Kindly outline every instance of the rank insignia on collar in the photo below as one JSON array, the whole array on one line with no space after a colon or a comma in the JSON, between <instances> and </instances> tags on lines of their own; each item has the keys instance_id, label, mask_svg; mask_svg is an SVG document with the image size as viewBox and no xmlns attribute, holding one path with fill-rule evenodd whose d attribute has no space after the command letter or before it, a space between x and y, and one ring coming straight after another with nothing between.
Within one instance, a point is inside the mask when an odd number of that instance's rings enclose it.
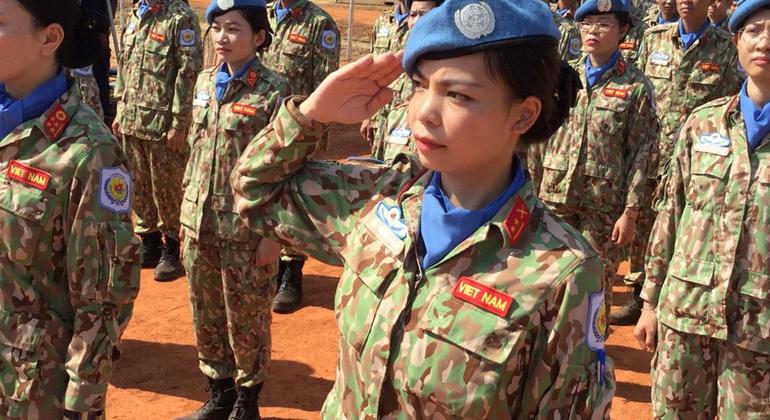
<instances>
[{"instance_id":1,"label":"rank insignia on collar","mask_svg":"<svg viewBox=\"0 0 770 420\"><path fill-rule=\"evenodd\" d=\"M304 45L307 43L307 37L297 34L290 34L288 38L289 41L295 43L299 44Z\"/></svg>"},{"instance_id":2,"label":"rank insignia on collar","mask_svg":"<svg viewBox=\"0 0 770 420\"><path fill-rule=\"evenodd\" d=\"M453 296L459 299L500 317L504 318L509 314L513 300L512 296L508 295L490 287L481 284L468 277L463 276L457 282L453 290Z\"/></svg>"},{"instance_id":3,"label":"rank insignia on collar","mask_svg":"<svg viewBox=\"0 0 770 420\"><path fill-rule=\"evenodd\" d=\"M302 9L298 8L291 8L290 11L290 13L293 19L299 19L300 15L301 17Z\"/></svg>"},{"instance_id":4,"label":"rank insignia on collar","mask_svg":"<svg viewBox=\"0 0 770 420\"><path fill-rule=\"evenodd\" d=\"M511 243L515 243L520 237L529 223L531 216L530 212L525 202L521 197L517 197L513 207L504 222L504 226L508 234Z\"/></svg>"},{"instance_id":5,"label":"rank insignia on collar","mask_svg":"<svg viewBox=\"0 0 770 420\"><path fill-rule=\"evenodd\" d=\"M37 189L42 190L47 189L50 180L50 176L47 172L30 167L15 160L11 160L8 167L6 174L10 179L29 185Z\"/></svg>"},{"instance_id":6,"label":"rank insignia on collar","mask_svg":"<svg viewBox=\"0 0 770 420\"><path fill-rule=\"evenodd\" d=\"M53 110L48 115L43 124L47 135L53 140L57 140L64 130L69 121L69 116L64 110L60 103L57 103Z\"/></svg>"},{"instance_id":7,"label":"rank insignia on collar","mask_svg":"<svg viewBox=\"0 0 770 420\"><path fill-rule=\"evenodd\" d=\"M159 14L162 9L163 3L162 5L162 0L158 0L151 8L150 10L153 15L155 15Z\"/></svg>"},{"instance_id":8,"label":"rank insignia on collar","mask_svg":"<svg viewBox=\"0 0 770 420\"><path fill-rule=\"evenodd\" d=\"M626 62L621 59L617 66L618 73L623 76L626 70Z\"/></svg>"},{"instance_id":9,"label":"rank insignia on collar","mask_svg":"<svg viewBox=\"0 0 770 420\"><path fill-rule=\"evenodd\" d=\"M603 94L607 97L617 98L622 99L627 99L628 97L628 90L623 89L611 88L606 88L603 90Z\"/></svg>"},{"instance_id":10,"label":"rank insignia on collar","mask_svg":"<svg viewBox=\"0 0 770 420\"><path fill-rule=\"evenodd\" d=\"M257 72L252 69L248 71L246 75L245 82L248 86L249 88L253 88L255 86L258 76Z\"/></svg>"}]
</instances>

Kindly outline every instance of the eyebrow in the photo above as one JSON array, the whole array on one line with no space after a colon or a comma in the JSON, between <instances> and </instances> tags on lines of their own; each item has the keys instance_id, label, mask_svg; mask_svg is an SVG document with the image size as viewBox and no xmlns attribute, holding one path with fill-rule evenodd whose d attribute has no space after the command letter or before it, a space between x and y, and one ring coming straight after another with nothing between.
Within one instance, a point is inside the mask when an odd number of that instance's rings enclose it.
<instances>
[{"instance_id":1,"label":"eyebrow","mask_svg":"<svg viewBox=\"0 0 770 420\"><path fill-rule=\"evenodd\" d=\"M447 86L458 85L477 88L483 88L480 84L472 80L447 79L446 80L442 80L437 83L441 86ZM424 80L427 78L416 68L413 75L419 78Z\"/></svg>"}]
</instances>

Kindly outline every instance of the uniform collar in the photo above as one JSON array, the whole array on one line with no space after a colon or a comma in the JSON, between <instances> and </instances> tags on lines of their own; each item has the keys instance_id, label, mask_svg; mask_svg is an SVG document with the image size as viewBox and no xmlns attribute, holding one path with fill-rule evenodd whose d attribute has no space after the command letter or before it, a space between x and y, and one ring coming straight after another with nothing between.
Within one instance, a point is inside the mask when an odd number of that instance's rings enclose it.
<instances>
[{"instance_id":1,"label":"uniform collar","mask_svg":"<svg viewBox=\"0 0 770 420\"><path fill-rule=\"evenodd\" d=\"M59 140L72 119L74 117L81 105L81 98L77 84L70 83L71 86L68 91L60 97L39 117L25 122L10 134L0 141L0 147L4 147L8 145L30 137L31 132L35 129L39 130L49 142L54 143Z\"/></svg>"},{"instance_id":2,"label":"uniform collar","mask_svg":"<svg viewBox=\"0 0 770 420\"><path fill-rule=\"evenodd\" d=\"M585 65L585 71L584 71L586 80L591 88L597 85L599 81L603 79L605 74L610 70L614 70L617 71L618 65L622 58L620 50L618 49L606 64L597 68L593 67L590 60L590 55L587 55L584 61ZM624 64L622 70L625 71L625 66Z\"/></svg>"},{"instance_id":3,"label":"uniform collar","mask_svg":"<svg viewBox=\"0 0 770 420\"><path fill-rule=\"evenodd\" d=\"M294 0L288 7L288 14L285 16L291 16L292 19L298 20L308 3L308 0ZM270 13L275 17L279 16L277 12L279 8L282 4L280 0L276 0L275 7L270 8ZM279 23L284 20L282 17L279 21Z\"/></svg>"},{"instance_id":4,"label":"uniform collar","mask_svg":"<svg viewBox=\"0 0 770 420\"><path fill-rule=\"evenodd\" d=\"M35 90L25 97L17 100L10 98L5 91L4 86L0 86L2 90L2 95L7 98L8 108L3 114L10 117L5 121L10 127L3 131L2 137L10 133L25 122L37 118L42 114L62 95L67 92L67 79L63 71L60 69L56 76L39 86Z\"/></svg>"}]
</instances>

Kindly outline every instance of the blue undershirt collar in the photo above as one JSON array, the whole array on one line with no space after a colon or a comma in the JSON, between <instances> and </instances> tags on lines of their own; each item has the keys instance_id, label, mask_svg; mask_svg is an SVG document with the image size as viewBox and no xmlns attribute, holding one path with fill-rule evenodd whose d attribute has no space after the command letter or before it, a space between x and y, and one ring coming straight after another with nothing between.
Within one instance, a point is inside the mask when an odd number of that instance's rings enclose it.
<instances>
[{"instance_id":1,"label":"blue undershirt collar","mask_svg":"<svg viewBox=\"0 0 770 420\"><path fill-rule=\"evenodd\" d=\"M396 22L399 26L409 17L409 13L408 11L404 12L402 12L400 5L395 8L395 10L394 14Z\"/></svg>"},{"instance_id":2,"label":"blue undershirt collar","mask_svg":"<svg viewBox=\"0 0 770 420\"><path fill-rule=\"evenodd\" d=\"M64 72L60 70L57 75L37 88L25 98L18 100L10 96L5 89L4 84L0 84L0 139L4 138L18 126L28 121L39 117L59 98L67 92L67 80Z\"/></svg>"},{"instance_id":3,"label":"blue undershirt collar","mask_svg":"<svg viewBox=\"0 0 770 420\"><path fill-rule=\"evenodd\" d=\"M146 0L140 0L137 12L137 17L142 18L146 13L150 11L151 7L147 4Z\"/></svg>"},{"instance_id":4,"label":"blue undershirt collar","mask_svg":"<svg viewBox=\"0 0 770 420\"><path fill-rule=\"evenodd\" d=\"M770 131L770 103L766 103L760 108L748 97L747 90L747 82L744 83L739 95L739 104L740 110L743 116L749 148L752 152L759 146L763 139Z\"/></svg>"},{"instance_id":5,"label":"blue undershirt collar","mask_svg":"<svg viewBox=\"0 0 770 420\"><path fill-rule=\"evenodd\" d=\"M617 63L621 56L620 50L616 50L608 62L604 65L597 68L593 67L589 56L586 56L585 62L586 66L586 78L590 88L594 88L593 87L609 69L613 68Z\"/></svg>"},{"instance_id":6,"label":"blue undershirt collar","mask_svg":"<svg viewBox=\"0 0 770 420\"><path fill-rule=\"evenodd\" d=\"M223 63L220 68L215 77L215 91L217 102L221 102L227 90L228 85L234 80L238 80L242 78L246 72L256 60L256 57L249 62L233 76L230 75L227 63Z\"/></svg>"},{"instance_id":7,"label":"blue undershirt collar","mask_svg":"<svg viewBox=\"0 0 770 420\"><path fill-rule=\"evenodd\" d=\"M666 20L663 15L659 12L658 14L657 23L660 25L668 24L669 23L673 23L677 21L675 20Z\"/></svg>"},{"instance_id":8,"label":"blue undershirt collar","mask_svg":"<svg viewBox=\"0 0 770 420\"><path fill-rule=\"evenodd\" d=\"M290 13L290 9L289 7L283 8L282 6L282 2L280 0L276 1L275 11L277 20L277 23L279 23Z\"/></svg>"},{"instance_id":9,"label":"blue undershirt collar","mask_svg":"<svg viewBox=\"0 0 770 420\"><path fill-rule=\"evenodd\" d=\"M689 49L703 34L708 27L709 27L710 23L707 19L703 26L696 32L690 33L685 33L685 32L681 18L679 21L679 35L682 42L684 46L685 51Z\"/></svg>"},{"instance_id":10,"label":"blue undershirt collar","mask_svg":"<svg viewBox=\"0 0 770 420\"><path fill-rule=\"evenodd\" d=\"M441 186L441 176L439 172L434 173L428 186L423 193L422 210L420 217L420 229L426 252L423 261L423 267L427 269L439 262L457 246L494 217L510 198L519 191L526 181L526 175L520 161L515 158L514 163L513 178L506 190L496 199L481 210L468 210L454 207L450 200L445 194Z\"/></svg>"}]
</instances>

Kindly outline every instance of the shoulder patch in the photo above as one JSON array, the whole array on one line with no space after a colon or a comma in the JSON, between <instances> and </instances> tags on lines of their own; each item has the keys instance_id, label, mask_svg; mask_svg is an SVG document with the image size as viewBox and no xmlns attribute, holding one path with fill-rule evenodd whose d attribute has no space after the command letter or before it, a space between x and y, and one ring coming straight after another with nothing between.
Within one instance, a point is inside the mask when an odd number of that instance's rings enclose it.
<instances>
[{"instance_id":1,"label":"shoulder patch","mask_svg":"<svg viewBox=\"0 0 770 420\"><path fill-rule=\"evenodd\" d=\"M605 300L605 295L604 290L590 295L589 300L588 316L586 321L585 334L585 341L588 347L594 351L603 351L607 329L607 317L606 319L607 310Z\"/></svg>"},{"instance_id":2,"label":"shoulder patch","mask_svg":"<svg viewBox=\"0 0 770 420\"><path fill-rule=\"evenodd\" d=\"M130 210L130 198L132 183L130 176L125 170L120 167L104 168L100 171L99 189L99 202L100 206L115 213L128 213Z\"/></svg>"},{"instance_id":3,"label":"shoulder patch","mask_svg":"<svg viewBox=\"0 0 770 420\"><path fill-rule=\"evenodd\" d=\"M191 29L181 29L179 35L179 45L184 47L193 46L195 45L196 37L195 31Z\"/></svg>"},{"instance_id":4,"label":"shoulder patch","mask_svg":"<svg viewBox=\"0 0 770 420\"><path fill-rule=\"evenodd\" d=\"M330 30L326 30L322 32L321 39L321 44L323 48L330 49L335 49L337 46L337 35L334 31Z\"/></svg>"},{"instance_id":5,"label":"shoulder patch","mask_svg":"<svg viewBox=\"0 0 770 420\"><path fill-rule=\"evenodd\" d=\"M582 45L581 39L578 37L574 37L570 39L569 44L569 54L572 56L576 56L580 54Z\"/></svg>"}]
</instances>

